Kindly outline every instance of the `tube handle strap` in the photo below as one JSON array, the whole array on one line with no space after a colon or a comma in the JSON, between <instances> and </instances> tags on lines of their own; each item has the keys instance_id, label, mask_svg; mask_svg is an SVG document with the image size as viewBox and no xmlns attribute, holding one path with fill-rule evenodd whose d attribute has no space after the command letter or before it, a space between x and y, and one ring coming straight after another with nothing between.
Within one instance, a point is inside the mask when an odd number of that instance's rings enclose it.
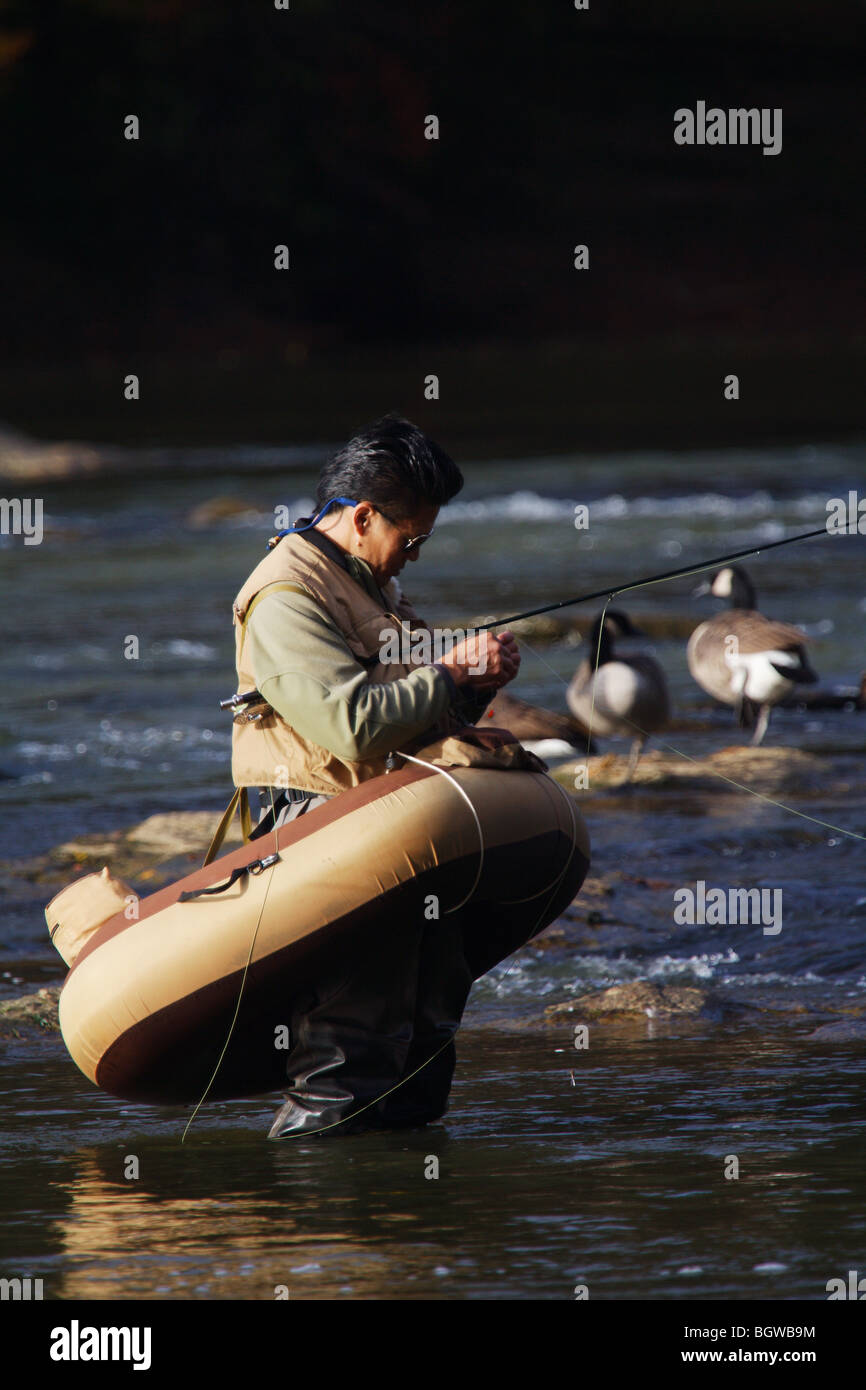
<instances>
[{"instance_id":1,"label":"tube handle strap","mask_svg":"<svg viewBox=\"0 0 866 1390\"><path fill-rule=\"evenodd\" d=\"M241 878L248 874L256 875L279 861L279 855L275 853L245 865L236 867L226 881L211 888L185 891L179 895L178 901L185 902L193 900L201 896L220 894L226 891Z\"/></svg>"}]
</instances>

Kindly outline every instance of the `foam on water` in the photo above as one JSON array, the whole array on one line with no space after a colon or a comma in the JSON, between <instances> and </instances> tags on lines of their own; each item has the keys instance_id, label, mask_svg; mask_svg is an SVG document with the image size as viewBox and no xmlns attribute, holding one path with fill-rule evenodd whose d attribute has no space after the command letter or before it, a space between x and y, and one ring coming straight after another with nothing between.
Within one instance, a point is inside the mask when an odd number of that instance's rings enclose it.
<instances>
[{"instance_id":1,"label":"foam on water","mask_svg":"<svg viewBox=\"0 0 866 1390\"><path fill-rule=\"evenodd\" d=\"M643 494L629 498L617 492L597 497L563 497L544 496L530 488L474 499L456 499L440 510L436 527L485 521L560 523L573 520L576 505L588 505L593 522L636 518L701 518L721 520L761 521L762 539L771 539L784 531L779 512L798 518L814 518L819 525L825 520L828 494L809 491L798 496L779 499L763 488L739 496L713 492L666 495ZM313 498L305 497L287 503L288 510L293 519L311 513ZM245 514L220 524L256 525L255 515ZM273 525L273 513L259 512L258 517L263 525Z\"/></svg>"},{"instance_id":2,"label":"foam on water","mask_svg":"<svg viewBox=\"0 0 866 1390\"><path fill-rule=\"evenodd\" d=\"M711 982L719 986L738 988L776 986L802 988L818 986L847 989L851 994L866 988L866 976L853 981L847 976L828 978L808 969L798 973L771 970L735 972L728 968L740 964L741 958L733 948L716 952L702 952L680 957L666 953L646 960L623 954L615 958L603 955L568 955L567 963L554 966L548 952L535 951L529 946L515 960L502 962L475 986L478 1000L526 996L541 999L553 993L579 995L637 981L643 981L662 986L668 984L704 986Z\"/></svg>"}]
</instances>

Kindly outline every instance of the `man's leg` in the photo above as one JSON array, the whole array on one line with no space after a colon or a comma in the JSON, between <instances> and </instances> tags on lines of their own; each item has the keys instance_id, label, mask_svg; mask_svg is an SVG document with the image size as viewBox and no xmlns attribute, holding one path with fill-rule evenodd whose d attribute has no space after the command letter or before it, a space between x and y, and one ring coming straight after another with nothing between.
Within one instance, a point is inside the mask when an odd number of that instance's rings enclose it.
<instances>
[{"instance_id":1,"label":"man's leg","mask_svg":"<svg viewBox=\"0 0 866 1390\"><path fill-rule=\"evenodd\" d=\"M290 1090L268 1133L271 1138L329 1128L332 1136L368 1128L422 1126L445 1113L456 1061L454 1040L474 978L464 956L460 913L420 924L412 942L404 927L381 950L365 942L366 967L361 961L318 985L316 993L296 1007L291 1026L293 1050L287 1061ZM273 789L277 827L329 800L323 796L298 804ZM261 788L260 835L273 828L271 789ZM397 1087L384 1101L378 1098Z\"/></svg>"},{"instance_id":2,"label":"man's leg","mask_svg":"<svg viewBox=\"0 0 866 1390\"><path fill-rule=\"evenodd\" d=\"M402 922L363 933L349 960L342 961L328 979L317 983L314 997L301 1000L292 1013L292 1050L287 1059L289 1090L268 1134L272 1138L327 1130L333 1136L375 1126L384 1103L381 1099L403 1076L412 1036L422 928L408 929Z\"/></svg>"},{"instance_id":3,"label":"man's leg","mask_svg":"<svg viewBox=\"0 0 866 1390\"><path fill-rule=\"evenodd\" d=\"M456 1061L455 1039L473 980L464 954L460 912L426 923L420 950L417 990L412 1039L403 1073L407 1079L388 1098L375 1120L378 1126L398 1128L425 1124L445 1114Z\"/></svg>"},{"instance_id":4,"label":"man's leg","mask_svg":"<svg viewBox=\"0 0 866 1390\"><path fill-rule=\"evenodd\" d=\"M291 1026L292 1049L287 1060L289 1091L269 1130L269 1139L301 1133L328 1132L333 1136L362 1130L374 1124L379 1098L400 1080L411 1040L421 928L414 932L386 927L362 933L362 941L328 975L317 982L313 993L293 1006ZM304 801L291 800L291 794L266 788L260 789L261 813L257 832L260 836L309 812L329 799L320 795Z\"/></svg>"}]
</instances>

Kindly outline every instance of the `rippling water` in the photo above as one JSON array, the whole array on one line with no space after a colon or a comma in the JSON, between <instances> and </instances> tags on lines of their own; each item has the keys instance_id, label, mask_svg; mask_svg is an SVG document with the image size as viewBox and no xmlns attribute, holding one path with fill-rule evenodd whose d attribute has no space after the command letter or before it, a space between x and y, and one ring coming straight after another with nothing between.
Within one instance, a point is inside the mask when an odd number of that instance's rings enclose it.
<instances>
[{"instance_id":1,"label":"rippling water","mask_svg":"<svg viewBox=\"0 0 866 1390\"><path fill-rule=\"evenodd\" d=\"M46 1296L66 1298L273 1298L276 1285L287 1285L292 1298L572 1298L575 1285L585 1283L592 1298L823 1298L827 1280L863 1262L863 1069L772 1035L757 1038L732 1030L716 1040L676 1037L628 1043L603 1041L578 1064L539 1039L465 1028L450 1117L411 1135L372 1134L334 1141L262 1142L270 1110L262 1101L213 1106L179 1145L186 1114L122 1106L83 1086L59 1056L35 1074L11 1057L4 1063L4 1269L26 1269L45 1280ZM732 1153L741 1164L738 1181L725 1180L725 1164ZM123 1178L130 1154L139 1158L140 1179ZM431 1155L439 1160L439 1178L425 1178Z\"/></svg>"},{"instance_id":2,"label":"rippling water","mask_svg":"<svg viewBox=\"0 0 866 1390\"><path fill-rule=\"evenodd\" d=\"M843 711L775 712L765 743L809 750L816 761L766 801L722 784L608 791L584 798L596 873L610 888L602 911L588 918L579 898L559 946L528 948L477 985L469 1007L449 1116L424 1131L320 1143L264 1144L270 1100L206 1108L181 1149L186 1112L127 1107L91 1089L54 1040L10 1043L2 1063L4 1263L28 1265L60 1297L271 1297L276 1283L298 1296L568 1297L581 1281L598 1297L823 1298L826 1280L863 1261L864 1041L809 1039L820 1023L859 1018L866 1001L864 843L840 831L864 832L864 715ZM229 797L229 725L217 702L234 689L230 602L273 531L275 506L308 511L316 473L256 474L256 450L222 451L212 476L166 476L163 481L45 489L46 536L39 548L0 538L2 610L0 741L2 860L39 853L83 830L103 831L170 808L221 807ZM428 619L450 626L519 610L823 525L827 499L863 484L863 449L812 445L793 450L517 460L466 468L466 492L441 515L436 535L402 580ZM747 561L763 612L804 625L823 685L855 685L866 664L864 538L819 538ZM573 1050L570 1023L542 1028L544 1005L634 979L708 988L724 1008L717 1021L649 1019L627 1030L594 1028L588 1053ZM40 890L17 882L3 886L0 995L13 995L62 976L45 932ZM729 711L714 706L690 679L682 637L642 642L666 665L676 718L663 743L694 758L740 741ZM697 883L781 887L785 928L774 937L753 926L675 925L674 890ZM517 694L560 710L579 649L569 640L525 643ZM633 616L694 619L714 610L691 599L692 580L675 580L617 600ZM215 495L243 498L248 510L203 528L189 523L194 509ZM141 1158L141 1180L123 1180L123 1156ZM740 1180L723 1179L724 1158L739 1154ZM426 1155L440 1157L439 1181L423 1178ZM574 507L589 505L589 530L574 529ZM123 658L128 636L139 638L139 660Z\"/></svg>"}]
</instances>

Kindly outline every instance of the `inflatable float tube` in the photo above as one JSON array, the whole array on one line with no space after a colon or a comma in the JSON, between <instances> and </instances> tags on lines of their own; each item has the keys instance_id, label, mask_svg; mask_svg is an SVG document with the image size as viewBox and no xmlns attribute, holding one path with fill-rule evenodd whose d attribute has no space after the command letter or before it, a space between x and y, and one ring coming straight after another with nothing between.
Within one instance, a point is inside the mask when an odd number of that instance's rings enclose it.
<instances>
[{"instance_id":1,"label":"inflatable float tube","mask_svg":"<svg viewBox=\"0 0 866 1390\"><path fill-rule=\"evenodd\" d=\"M229 1099L277 1090L285 1085L286 1051L275 1046L276 1029L289 1025L292 1001L337 960L375 938L382 924L425 919L435 894L441 915L459 910L467 960L476 979L554 920L574 898L589 868L589 839L573 800L545 773L470 767L450 767L447 776L428 764L410 765L362 784L140 901L136 921L120 911L95 931L75 960L61 992L58 1014L66 1046L81 1071L101 1089L125 1100L147 1103L198 1102L217 1068L209 1099ZM198 895L235 877L217 896Z\"/></svg>"}]
</instances>

